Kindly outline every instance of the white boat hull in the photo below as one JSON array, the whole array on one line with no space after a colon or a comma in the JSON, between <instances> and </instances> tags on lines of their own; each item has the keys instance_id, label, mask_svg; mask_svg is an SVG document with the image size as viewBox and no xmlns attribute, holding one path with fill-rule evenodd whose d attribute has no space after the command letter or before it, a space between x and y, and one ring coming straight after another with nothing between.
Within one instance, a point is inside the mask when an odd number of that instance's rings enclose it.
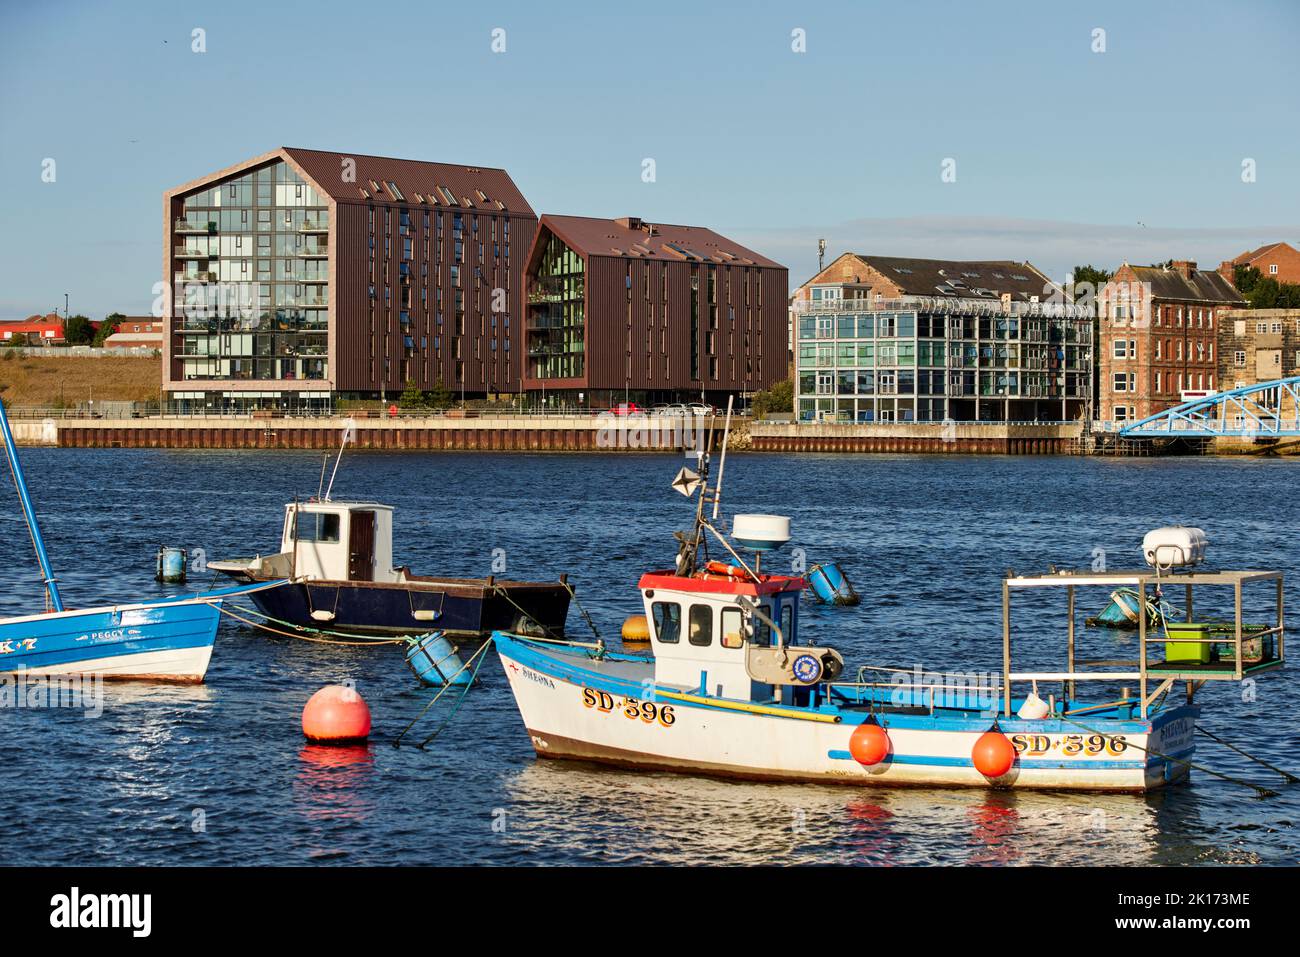
<instances>
[{"instance_id":1,"label":"white boat hull","mask_svg":"<svg viewBox=\"0 0 1300 957\"><path fill-rule=\"evenodd\" d=\"M990 780L974 767L970 756L976 739L993 723L991 717L967 730L907 728L883 718L892 746L889 758L872 767L863 767L847 753L854 724L766 714L691 703L684 699L699 697L660 689L642 699L609 692L604 700L591 683L567 680L553 671L514 658L498 643L501 660L535 751L542 757L593 761L649 770L687 772L757 780L827 782L857 785L995 787L1144 792L1185 778L1186 764L1147 757L1146 747L1177 758L1190 753L1191 724L1157 728L1153 734L1109 735L1090 755L1087 733L1022 733L1019 719L1003 719L1000 726L1021 752L1010 773Z\"/></svg>"}]
</instances>

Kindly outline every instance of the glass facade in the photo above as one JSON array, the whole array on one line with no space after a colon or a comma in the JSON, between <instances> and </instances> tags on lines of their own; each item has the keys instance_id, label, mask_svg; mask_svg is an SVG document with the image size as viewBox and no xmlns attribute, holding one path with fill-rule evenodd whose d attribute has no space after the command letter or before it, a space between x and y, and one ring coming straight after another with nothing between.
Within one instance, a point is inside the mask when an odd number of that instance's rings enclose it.
<instances>
[{"instance_id":1,"label":"glass facade","mask_svg":"<svg viewBox=\"0 0 1300 957\"><path fill-rule=\"evenodd\" d=\"M577 378L584 376L585 346L585 266L583 258L552 234L544 246L535 276L529 287L527 301L527 329L529 377L535 379L554 379Z\"/></svg>"},{"instance_id":2,"label":"glass facade","mask_svg":"<svg viewBox=\"0 0 1300 957\"><path fill-rule=\"evenodd\" d=\"M183 198L175 226L172 347L183 380L255 380L271 389L275 381L324 380L327 374L329 214L327 200L285 163L278 161L232 177Z\"/></svg>"},{"instance_id":3,"label":"glass facade","mask_svg":"<svg viewBox=\"0 0 1300 957\"><path fill-rule=\"evenodd\" d=\"M886 309L878 302L817 295L801 303L796 318L796 407L799 421L888 422L925 422L1029 419L1059 421L1079 414L1091 382L1091 318L1072 315L1076 308L1024 303L1002 311L986 302L944 304L942 311L924 311L899 300Z\"/></svg>"}]
</instances>

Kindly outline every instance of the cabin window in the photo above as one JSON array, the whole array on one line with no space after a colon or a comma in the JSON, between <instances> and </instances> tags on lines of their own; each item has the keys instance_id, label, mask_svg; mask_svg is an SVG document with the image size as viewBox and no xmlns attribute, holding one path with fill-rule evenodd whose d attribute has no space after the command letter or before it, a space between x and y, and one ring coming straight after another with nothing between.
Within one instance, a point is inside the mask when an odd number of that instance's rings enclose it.
<instances>
[{"instance_id":1,"label":"cabin window","mask_svg":"<svg viewBox=\"0 0 1300 957\"><path fill-rule=\"evenodd\" d=\"M297 540L307 542L338 543L340 539L340 517L336 514L314 513L298 513Z\"/></svg>"},{"instance_id":2,"label":"cabin window","mask_svg":"<svg viewBox=\"0 0 1300 957\"><path fill-rule=\"evenodd\" d=\"M691 645L705 647L712 645L712 630L713 618L711 605L695 604L690 607L689 618L689 640Z\"/></svg>"},{"instance_id":3,"label":"cabin window","mask_svg":"<svg viewBox=\"0 0 1300 957\"><path fill-rule=\"evenodd\" d=\"M759 647L769 647L772 643L771 629L767 622L755 615L752 619L751 624L753 631L750 639L752 644ZM770 618L774 609L769 605L763 604L758 607L761 613Z\"/></svg>"},{"instance_id":4,"label":"cabin window","mask_svg":"<svg viewBox=\"0 0 1300 957\"><path fill-rule=\"evenodd\" d=\"M739 648L743 646L744 638L742 630L742 616L739 608L724 608L721 614L721 643L724 648Z\"/></svg>"},{"instance_id":5,"label":"cabin window","mask_svg":"<svg viewBox=\"0 0 1300 957\"><path fill-rule=\"evenodd\" d=\"M680 638L680 604L666 602L657 602L652 605L652 611L655 627L655 633L659 642L674 644L678 643Z\"/></svg>"},{"instance_id":6,"label":"cabin window","mask_svg":"<svg viewBox=\"0 0 1300 957\"><path fill-rule=\"evenodd\" d=\"M793 644L795 641L793 611L793 603L787 602L782 604L779 622L783 637L786 644Z\"/></svg>"}]
</instances>

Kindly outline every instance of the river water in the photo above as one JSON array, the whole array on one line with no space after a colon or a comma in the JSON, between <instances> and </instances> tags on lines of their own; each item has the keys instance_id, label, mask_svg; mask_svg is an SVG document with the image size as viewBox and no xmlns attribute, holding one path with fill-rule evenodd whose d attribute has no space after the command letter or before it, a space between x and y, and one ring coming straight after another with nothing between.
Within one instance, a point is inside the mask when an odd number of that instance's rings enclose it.
<instances>
[{"instance_id":1,"label":"river water","mask_svg":"<svg viewBox=\"0 0 1300 957\"><path fill-rule=\"evenodd\" d=\"M1261 801L1247 788L1194 772L1192 784L1144 797L751 784L536 760L496 659L428 750L390 745L434 693L411 677L396 646L342 649L257 633L226 619L203 687L107 685L101 717L67 709L0 709L0 864L508 864L642 863L1055 864L1295 864L1299 845L1300 789ZM1005 571L1088 566L1103 555L1110 567L1132 566L1144 531L1169 522L1205 527L1215 565L1280 568L1290 575L1290 608L1300 607L1300 490L1294 462L1238 459L1124 459L733 454L726 466L728 510L786 513L808 561L839 560L865 598L857 609L805 608L805 634L838 646L849 662L956 670L1000 670L1000 578ZM347 453L333 497L376 499L396 506L394 560L424 574L485 575L502 548L510 577L547 579L567 570L601 634L614 637L624 616L641 611L635 584L640 572L672 562L672 530L689 528L690 504L668 486L682 459L674 456ZM151 581L158 544L186 546L214 559L275 550L285 501L316 493L320 453L24 449L23 458L68 605L143 599L173 590ZM1227 682L1201 692L1204 727L1285 768L1300 769L1300 682L1286 671L1261 677L1252 695ZM375 730L368 746L342 750L307 746L298 725L302 705L320 685L352 679L371 707ZM39 580L13 496L0 519L0 616L39 608ZM1059 668L1064 654L1062 609L1029 601L1026 620L1043 622L1023 664ZM1272 785L1278 777L1201 738L1196 760L1225 773ZM1132 636L1089 632L1095 657L1133 657ZM430 734L447 715L446 697L412 732ZM590 633L574 609L569 634Z\"/></svg>"}]
</instances>

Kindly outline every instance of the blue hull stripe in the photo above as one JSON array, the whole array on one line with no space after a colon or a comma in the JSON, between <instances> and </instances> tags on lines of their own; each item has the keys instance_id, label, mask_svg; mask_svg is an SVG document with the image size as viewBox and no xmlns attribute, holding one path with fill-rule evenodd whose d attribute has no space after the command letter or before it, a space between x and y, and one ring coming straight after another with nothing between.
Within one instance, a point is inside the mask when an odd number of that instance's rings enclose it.
<instances>
[{"instance_id":1,"label":"blue hull stripe","mask_svg":"<svg viewBox=\"0 0 1300 957\"><path fill-rule=\"evenodd\" d=\"M1072 761L1029 758L1019 758L1015 765L1023 769L1039 769L1058 770L1063 769L1094 770L1141 770L1144 766L1142 761L1122 761L1082 759ZM971 758L895 754L888 757L883 763L916 766L953 767L974 767ZM832 759L853 760L849 751L833 750L827 752Z\"/></svg>"}]
</instances>

